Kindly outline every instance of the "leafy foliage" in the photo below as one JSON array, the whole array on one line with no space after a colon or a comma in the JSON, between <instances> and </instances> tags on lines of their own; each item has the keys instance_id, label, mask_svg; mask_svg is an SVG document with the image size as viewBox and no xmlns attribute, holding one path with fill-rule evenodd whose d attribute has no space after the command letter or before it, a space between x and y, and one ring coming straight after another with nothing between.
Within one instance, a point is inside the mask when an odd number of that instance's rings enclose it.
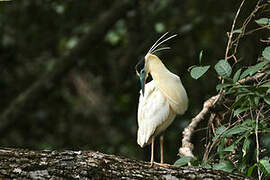
<instances>
[{"instance_id":1,"label":"leafy foliage","mask_svg":"<svg viewBox=\"0 0 270 180\"><path fill-rule=\"evenodd\" d=\"M270 176L270 165L269 161L270 145L270 141L266 140L270 133L270 127L269 123L270 119L270 81L269 77L270 67L270 46L266 46L263 50L261 55L255 65L247 67L230 66L229 59L224 59L220 60L215 64L214 68L221 80L221 83L216 85L216 90L223 95L224 100L222 104L227 110L215 115L216 122L220 126L216 126L212 121L209 131L210 135L207 147L205 151L203 161L199 164L204 167L231 172L240 173L252 177L256 177L260 179L265 178ZM232 45L226 48L233 48L233 46L239 46L238 41L245 33L244 28L232 30L232 34L239 34L228 38L235 38ZM207 65L207 70L201 67L193 67L191 75L194 79L198 79L211 67ZM254 22L265 27L269 25L269 18L262 18ZM239 63L236 57L237 51L228 57L235 60L235 64Z\"/></svg>"}]
</instances>

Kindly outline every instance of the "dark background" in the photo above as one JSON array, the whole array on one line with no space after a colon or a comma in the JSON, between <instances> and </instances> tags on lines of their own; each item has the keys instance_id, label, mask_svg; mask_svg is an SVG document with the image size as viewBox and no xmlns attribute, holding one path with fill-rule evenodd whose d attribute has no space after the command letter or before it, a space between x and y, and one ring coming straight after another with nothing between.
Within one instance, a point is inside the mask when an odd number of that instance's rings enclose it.
<instances>
[{"instance_id":1,"label":"dark background","mask_svg":"<svg viewBox=\"0 0 270 180\"><path fill-rule=\"evenodd\" d=\"M227 43L227 32L229 32L240 1L216 1L212 0L198 1L194 0L130 1L128 7L123 14L109 25L97 31L103 35L94 41L87 41L81 46L82 39L90 34L92 39L96 37L91 35L98 23L105 21L106 14L119 4L128 1L80 1L68 0L62 1L40 0L15 0L8 2L0 2L0 114L0 147L16 147L34 149L52 149L97 150L105 153L121 155L136 159L150 160L150 146L143 149L138 146L136 138L137 126L137 109L140 85L135 73L134 67L140 58L144 56L153 43L165 32L177 33L180 35L167 43L173 50L161 52L159 56L170 71L180 76L189 96L189 108L184 116L178 116L165 133L165 162L174 162L177 158L178 149L181 143L182 130L188 123L201 109L204 100L216 94L215 87L219 80L213 68L199 80L192 79L188 71L189 67L198 63L199 52L204 49L203 64L214 65L219 59L223 59ZM260 39L267 37L265 30L241 39L238 54L242 61L235 66L253 65L265 45ZM206 133L203 129L208 126L206 121L199 125L199 131L194 135L195 155L203 154L204 137ZM254 8L256 1L247 1L244 5L237 21L235 29L241 28L239 26ZM30 100L23 102L21 106L16 106L15 100L23 96L26 91L33 87L34 82L46 82L33 94L27 96ZM265 12L258 12L253 20L266 16ZM251 29L258 27L254 21L247 27ZM51 78L52 72L59 72L55 78ZM8 110L12 112L10 116L4 116ZM71 54L77 48L79 53ZM156 161L158 161L158 151L156 151ZM72 61L68 66L64 63Z\"/></svg>"}]
</instances>

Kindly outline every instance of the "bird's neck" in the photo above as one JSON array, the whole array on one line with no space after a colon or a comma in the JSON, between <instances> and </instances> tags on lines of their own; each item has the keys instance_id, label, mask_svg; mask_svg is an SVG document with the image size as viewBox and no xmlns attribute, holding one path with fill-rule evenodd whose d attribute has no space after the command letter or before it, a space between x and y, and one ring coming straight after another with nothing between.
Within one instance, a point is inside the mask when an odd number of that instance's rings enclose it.
<instances>
[{"instance_id":1,"label":"bird's neck","mask_svg":"<svg viewBox=\"0 0 270 180\"><path fill-rule=\"evenodd\" d=\"M150 57L149 62L148 60L149 72L150 73L153 79L156 83L161 83L161 81L166 80L171 74L171 73L165 66L158 57L157 57L153 55L153 57Z\"/></svg>"},{"instance_id":2,"label":"bird's neck","mask_svg":"<svg viewBox=\"0 0 270 180\"><path fill-rule=\"evenodd\" d=\"M188 104L188 100L186 92L179 77L169 71L157 56L151 55L148 60L149 73L150 73L156 85L164 94L167 97L170 104L174 111L178 114L182 114L186 111Z\"/></svg>"}]
</instances>

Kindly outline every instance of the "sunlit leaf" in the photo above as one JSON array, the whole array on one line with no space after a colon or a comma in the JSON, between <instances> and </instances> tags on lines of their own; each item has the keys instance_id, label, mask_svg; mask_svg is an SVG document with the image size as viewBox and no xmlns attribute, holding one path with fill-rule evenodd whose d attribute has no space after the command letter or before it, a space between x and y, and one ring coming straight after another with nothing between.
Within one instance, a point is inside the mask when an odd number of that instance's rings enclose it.
<instances>
[{"instance_id":1,"label":"sunlit leaf","mask_svg":"<svg viewBox=\"0 0 270 180\"><path fill-rule=\"evenodd\" d=\"M247 127L239 126L235 126L230 129L224 132L223 135L224 136L228 137L229 136L236 134L242 133L247 131L248 130Z\"/></svg>"},{"instance_id":2,"label":"sunlit leaf","mask_svg":"<svg viewBox=\"0 0 270 180\"><path fill-rule=\"evenodd\" d=\"M251 66L241 74L240 79L242 79L246 77L248 75L252 76L253 74L257 72L263 67L270 62L268 61L265 61L261 62L253 66Z\"/></svg>"},{"instance_id":3,"label":"sunlit leaf","mask_svg":"<svg viewBox=\"0 0 270 180\"><path fill-rule=\"evenodd\" d=\"M235 116L243 112L248 110L250 108L248 107L241 107L237 109L234 111L234 116Z\"/></svg>"},{"instance_id":4,"label":"sunlit leaf","mask_svg":"<svg viewBox=\"0 0 270 180\"><path fill-rule=\"evenodd\" d=\"M262 170L265 174L269 175L270 173L270 165L269 160L263 159L264 160L260 160L258 165L259 165L260 170Z\"/></svg>"},{"instance_id":5,"label":"sunlit leaf","mask_svg":"<svg viewBox=\"0 0 270 180\"><path fill-rule=\"evenodd\" d=\"M79 38L78 40L78 37L73 37L71 38L67 41L66 46L69 50L70 49L76 46L78 42Z\"/></svg>"},{"instance_id":6,"label":"sunlit leaf","mask_svg":"<svg viewBox=\"0 0 270 180\"><path fill-rule=\"evenodd\" d=\"M220 77L226 78L230 76L231 75L232 69L229 63L228 62L224 60L220 60L215 66L215 69L219 76L222 76Z\"/></svg>"},{"instance_id":7,"label":"sunlit leaf","mask_svg":"<svg viewBox=\"0 0 270 180\"><path fill-rule=\"evenodd\" d=\"M229 84L223 83L225 84L219 84L216 86L216 90L219 91L219 90L233 85Z\"/></svg>"},{"instance_id":8,"label":"sunlit leaf","mask_svg":"<svg viewBox=\"0 0 270 180\"><path fill-rule=\"evenodd\" d=\"M269 89L270 85L270 81L265 83L261 85L259 86L261 87L268 87Z\"/></svg>"},{"instance_id":9,"label":"sunlit leaf","mask_svg":"<svg viewBox=\"0 0 270 180\"><path fill-rule=\"evenodd\" d=\"M241 72L242 69L240 69L242 68L238 69L236 73L234 74L233 79L233 83L236 83L238 80L240 76Z\"/></svg>"},{"instance_id":10,"label":"sunlit leaf","mask_svg":"<svg viewBox=\"0 0 270 180\"><path fill-rule=\"evenodd\" d=\"M235 29L237 30L232 31L232 33L242 33L242 29Z\"/></svg>"},{"instance_id":11,"label":"sunlit leaf","mask_svg":"<svg viewBox=\"0 0 270 180\"><path fill-rule=\"evenodd\" d=\"M268 18L262 18L254 21L257 22L255 23L262 25L269 25L270 19Z\"/></svg>"},{"instance_id":12,"label":"sunlit leaf","mask_svg":"<svg viewBox=\"0 0 270 180\"><path fill-rule=\"evenodd\" d=\"M185 156L177 160L174 164L175 165L182 166L186 165L190 162L191 162L195 160L193 157Z\"/></svg>"},{"instance_id":13,"label":"sunlit leaf","mask_svg":"<svg viewBox=\"0 0 270 180\"><path fill-rule=\"evenodd\" d=\"M270 62L268 61L265 61L261 62L255 65L250 67L241 74L240 79L242 79L246 77L248 75L252 76L253 74L257 72L263 67Z\"/></svg>"},{"instance_id":14,"label":"sunlit leaf","mask_svg":"<svg viewBox=\"0 0 270 180\"><path fill-rule=\"evenodd\" d=\"M269 46L265 48L262 53L262 56L268 60L270 60L270 46Z\"/></svg>"},{"instance_id":15,"label":"sunlit leaf","mask_svg":"<svg viewBox=\"0 0 270 180\"><path fill-rule=\"evenodd\" d=\"M118 33L113 31L111 31L107 33L106 37L105 37L107 41L111 43L112 45L116 45L120 40L120 37Z\"/></svg>"},{"instance_id":16,"label":"sunlit leaf","mask_svg":"<svg viewBox=\"0 0 270 180\"><path fill-rule=\"evenodd\" d=\"M255 167L257 167L257 163L255 164L248 169L248 171L247 176L250 177L251 177L252 174Z\"/></svg>"},{"instance_id":17,"label":"sunlit leaf","mask_svg":"<svg viewBox=\"0 0 270 180\"><path fill-rule=\"evenodd\" d=\"M157 23L156 22L155 27L156 32L161 33L165 31L165 25L162 23Z\"/></svg>"},{"instance_id":18,"label":"sunlit leaf","mask_svg":"<svg viewBox=\"0 0 270 180\"><path fill-rule=\"evenodd\" d=\"M203 74L205 74L210 67L211 66L198 66L200 67L196 67L192 68L191 73L192 78L196 79L200 78Z\"/></svg>"}]
</instances>

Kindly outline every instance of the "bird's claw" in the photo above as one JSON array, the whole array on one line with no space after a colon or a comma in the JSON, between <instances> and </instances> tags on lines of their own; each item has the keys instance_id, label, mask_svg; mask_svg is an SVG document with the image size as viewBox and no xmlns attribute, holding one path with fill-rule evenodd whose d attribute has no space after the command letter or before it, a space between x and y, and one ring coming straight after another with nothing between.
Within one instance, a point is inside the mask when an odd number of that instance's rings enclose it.
<instances>
[{"instance_id":1,"label":"bird's claw","mask_svg":"<svg viewBox=\"0 0 270 180\"><path fill-rule=\"evenodd\" d=\"M168 167L172 165L164 163L150 162L150 167L154 167L152 166L156 165L164 167Z\"/></svg>"}]
</instances>

